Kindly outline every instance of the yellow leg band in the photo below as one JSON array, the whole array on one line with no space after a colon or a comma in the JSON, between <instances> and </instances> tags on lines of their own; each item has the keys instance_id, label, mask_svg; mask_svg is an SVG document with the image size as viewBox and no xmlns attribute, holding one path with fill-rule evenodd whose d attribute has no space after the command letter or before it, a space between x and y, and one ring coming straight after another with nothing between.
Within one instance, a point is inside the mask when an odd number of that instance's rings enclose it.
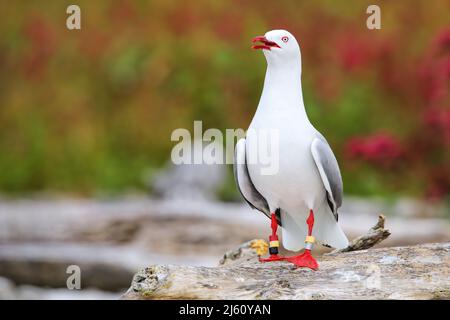
<instances>
[{"instance_id":1,"label":"yellow leg band","mask_svg":"<svg viewBox=\"0 0 450 320\"><path fill-rule=\"evenodd\" d=\"M269 246L272 247L279 247L279 241L270 241Z\"/></svg>"},{"instance_id":2,"label":"yellow leg band","mask_svg":"<svg viewBox=\"0 0 450 320\"><path fill-rule=\"evenodd\" d=\"M315 243L315 238L312 236L306 236L305 242L308 243Z\"/></svg>"}]
</instances>

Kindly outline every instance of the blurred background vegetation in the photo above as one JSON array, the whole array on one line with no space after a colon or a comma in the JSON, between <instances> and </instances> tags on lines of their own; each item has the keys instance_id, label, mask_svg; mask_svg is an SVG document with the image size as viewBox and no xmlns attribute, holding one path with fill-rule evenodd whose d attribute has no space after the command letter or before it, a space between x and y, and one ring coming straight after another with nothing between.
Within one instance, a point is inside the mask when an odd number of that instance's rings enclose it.
<instances>
[{"instance_id":1,"label":"blurred background vegetation","mask_svg":"<svg viewBox=\"0 0 450 320\"><path fill-rule=\"evenodd\" d=\"M299 41L302 50L304 98L311 121L326 136L336 153L344 176L345 190L348 194L389 196L406 195L444 200L450 191L450 1L376 1L381 8L382 30L368 30L366 26L366 7L374 1L341 2L327 1L218 1L203 0L186 2L169 0L137 1L0 1L2 16L0 20L0 193L13 196L43 191L52 191L89 197L100 192L124 192L146 190L146 179L168 162L174 142L169 141L172 130L183 127L192 130L194 120L203 120L203 128L248 128L261 92L266 62L261 52L250 51L251 38L272 29L281 28L291 31ZM69 3L81 6L82 30L66 30L65 23ZM231 177L222 192L227 199L236 190Z\"/></svg>"}]
</instances>

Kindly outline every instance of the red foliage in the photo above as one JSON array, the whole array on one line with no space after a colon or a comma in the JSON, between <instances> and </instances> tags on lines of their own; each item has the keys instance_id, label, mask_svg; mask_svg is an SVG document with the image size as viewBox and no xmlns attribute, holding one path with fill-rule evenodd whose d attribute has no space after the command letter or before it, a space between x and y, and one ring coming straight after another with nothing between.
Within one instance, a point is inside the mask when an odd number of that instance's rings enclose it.
<instances>
[{"instance_id":1,"label":"red foliage","mask_svg":"<svg viewBox=\"0 0 450 320\"><path fill-rule=\"evenodd\" d=\"M442 141L446 144L450 144L450 108L445 109L441 108L440 109L436 108L431 108L425 111L424 117L424 122L428 130L430 130L434 133L436 138L442 138Z\"/></svg>"},{"instance_id":2,"label":"red foliage","mask_svg":"<svg viewBox=\"0 0 450 320\"><path fill-rule=\"evenodd\" d=\"M243 21L242 17L239 17L236 13L228 12L222 12L214 22L214 28L217 35L220 39L231 41L239 39L243 32Z\"/></svg>"},{"instance_id":3,"label":"red foliage","mask_svg":"<svg viewBox=\"0 0 450 320\"><path fill-rule=\"evenodd\" d=\"M351 158L364 160L378 166L387 167L394 165L396 161L400 158L403 152L403 149L398 141L392 135L385 133L380 133L365 137L354 137L349 140L346 145L346 154Z\"/></svg>"},{"instance_id":4,"label":"red foliage","mask_svg":"<svg viewBox=\"0 0 450 320\"><path fill-rule=\"evenodd\" d=\"M346 37L341 39L338 47L338 54L340 58L343 67L348 70L353 70L358 67L365 65L369 59L368 51L366 45L352 37Z\"/></svg>"},{"instance_id":5,"label":"red foliage","mask_svg":"<svg viewBox=\"0 0 450 320\"><path fill-rule=\"evenodd\" d=\"M450 191L450 172L448 168L449 167L441 166L433 168L433 169L429 176L430 181L428 186L426 190L426 198L433 200L439 200L446 196Z\"/></svg>"},{"instance_id":6,"label":"red foliage","mask_svg":"<svg viewBox=\"0 0 450 320\"><path fill-rule=\"evenodd\" d=\"M435 50L438 52L450 52L450 28L449 28L440 32L436 37L434 41Z\"/></svg>"},{"instance_id":7,"label":"red foliage","mask_svg":"<svg viewBox=\"0 0 450 320\"><path fill-rule=\"evenodd\" d=\"M203 18L201 13L195 10L195 7L191 6L188 3L183 5L177 5L168 15L166 21L168 25L169 30L173 32L175 35L180 36L188 35L194 28L200 26Z\"/></svg>"},{"instance_id":8,"label":"red foliage","mask_svg":"<svg viewBox=\"0 0 450 320\"><path fill-rule=\"evenodd\" d=\"M105 54L110 46L113 40L113 36L110 34L97 29L93 30L88 33L81 33L79 36L79 44L80 52L87 56L90 60L96 61L103 58Z\"/></svg>"},{"instance_id":9,"label":"red foliage","mask_svg":"<svg viewBox=\"0 0 450 320\"><path fill-rule=\"evenodd\" d=\"M125 27L126 26L136 19L137 13L135 8L133 4L130 0L122 0L118 1L115 1L111 7L110 11L111 11L110 15L115 26Z\"/></svg>"},{"instance_id":10,"label":"red foliage","mask_svg":"<svg viewBox=\"0 0 450 320\"><path fill-rule=\"evenodd\" d=\"M30 78L40 78L43 74L46 68L48 62L55 50L56 39L55 38L55 34L51 25L41 16L36 14L26 20L23 30L25 38L29 41L30 45L25 54L24 61L25 74Z\"/></svg>"},{"instance_id":11,"label":"red foliage","mask_svg":"<svg viewBox=\"0 0 450 320\"><path fill-rule=\"evenodd\" d=\"M383 59L380 58L390 52L390 47L388 43L370 38L358 36L351 32L349 32L338 38L337 43L337 55L339 62L346 71L353 71L360 70L364 68L371 69L371 64L375 63Z\"/></svg>"},{"instance_id":12,"label":"red foliage","mask_svg":"<svg viewBox=\"0 0 450 320\"><path fill-rule=\"evenodd\" d=\"M436 104L447 98L449 98L448 89L450 77L450 29L445 29L436 36L429 49L424 55L419 68L419 76L420 86L424 99L430 104Z\"/></svg>"}]
</instances>

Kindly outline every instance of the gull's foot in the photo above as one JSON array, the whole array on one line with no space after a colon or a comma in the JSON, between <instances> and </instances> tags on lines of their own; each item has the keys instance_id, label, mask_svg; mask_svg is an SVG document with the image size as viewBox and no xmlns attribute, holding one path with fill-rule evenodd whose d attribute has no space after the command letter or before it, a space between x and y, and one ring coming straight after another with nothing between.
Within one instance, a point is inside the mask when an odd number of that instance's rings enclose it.
<instances>
[{"instance_id":1,"label":"gull's foot","mask_svg":"<svg viewBox=\"0 0 450 320\"><path fill-rule=\"evenodd\" d=\"M309 268L313 270L317 270L319 266L317 262L313 256L311 255L311 251L307 249L301 254L296 256L283 258L283 259L292 263L298 267L305 267Z\"/></svg>"},{"instance_id":2,"label":"gull's foot","mask_svg":"<svg viewBox=\"0 0 450 320\"><path fill-rule=\"evenodd\" d=\"M262 262L266 262L281 261L285 260L288 258L279 255L277 254L272 254L267 258L259 258L259 261Z\"/></svg>"}]
</instances>

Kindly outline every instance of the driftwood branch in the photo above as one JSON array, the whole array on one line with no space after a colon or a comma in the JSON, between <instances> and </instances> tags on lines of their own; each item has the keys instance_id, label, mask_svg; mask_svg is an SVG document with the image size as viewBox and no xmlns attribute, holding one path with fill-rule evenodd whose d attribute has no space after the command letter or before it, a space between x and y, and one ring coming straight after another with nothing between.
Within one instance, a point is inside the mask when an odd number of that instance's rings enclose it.
<instances>
[{"instance_id":1,"label":"driftwood branch","mask_svg":"<svg viewBox=\"0 0 450 320\"><path fill-rule=\"evenodd\" d=\"M389 231L384 228L385 217L380 215L378 222L368 233L353 240L347 248L333 251L318 258L320 270L316 271L296 267L287 262L260 263L258 259L268 249L264 240L252 240L225 254L217 267L202 267L163 265L153 265L138 272L134 277L130 288L122 298L127 299L450 299L450 243L425 244L416 246L368 249L389 236Z\"/></svg>"},{"instance_id":2,"label":"driftwood branch","mask_svg":"<svg viewBox=\"0 0 450 320\"><path fill-rule=\"evenodd\" d=\"M377 224L373 227L365 234L358 237L351 241L348 247L343 249L337 250L332 251L332 253L345 252L353 251L362 250L368 249L379 243L388 237L390 234L389 230L384 228L385 220L385 215L379 215Z\"/></svg>"},{"instance_id":3,"label":"driftwood branch","mask_svg":"<svg viewBox=\"0 0 450 320\"><path fill-rule=\"evenodd\" d=\"M429 244L407 247L381 248L325 255L319 258L319 270L299 269L286 262L260 263L254 247L255 241L250 241L233 252L227 253L218 267L200 267L165 265L154 265L140 271L134 276L131 287L123 297L125 299L450 299L450 243Z\"/></svg>"}]
</instances>

